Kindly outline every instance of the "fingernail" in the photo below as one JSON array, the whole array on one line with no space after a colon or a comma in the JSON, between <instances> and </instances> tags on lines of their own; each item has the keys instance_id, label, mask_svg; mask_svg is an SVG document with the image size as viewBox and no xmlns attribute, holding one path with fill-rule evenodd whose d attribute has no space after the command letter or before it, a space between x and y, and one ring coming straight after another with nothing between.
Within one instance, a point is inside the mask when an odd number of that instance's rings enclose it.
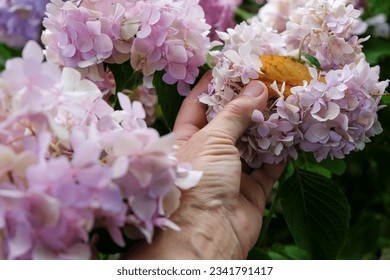
<instances>
[{"instance_id":1,"label":"fingernail","mask_svg":"<svg viewBox=\"0 0 390 280\"><path fill-rule=\"evenodd\" d=\"M264 84L262 82L258 81L251 81L244 89L243 93L242 94L246 96L257 97L261 95L265 90L266 88Z\"/></svg>"}]
</instances>

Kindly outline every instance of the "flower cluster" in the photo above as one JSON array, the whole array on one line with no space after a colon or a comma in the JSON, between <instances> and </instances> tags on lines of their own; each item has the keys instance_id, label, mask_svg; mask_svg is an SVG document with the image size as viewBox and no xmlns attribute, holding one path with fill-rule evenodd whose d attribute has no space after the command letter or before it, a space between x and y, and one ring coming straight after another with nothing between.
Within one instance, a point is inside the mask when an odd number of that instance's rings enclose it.
<instances>
[{"instance_id":1,"label":"flower cluster","mask_svg":"<svg viewBox=\"0 0 390 280\"><path fill-rule=\"evenodd\" d=\"M347 5L345 0L337 1L333 1L311 0L295 10L291 15L286 25L286 30L283 35L288 47L289 52L294 54L302 45L302 51L316 57L319 61L323 70L338 69L349 63L353 63L364 56L361 45L367 38L360 39L354 34L359 34L365 31L366 25L361 23L360 16L361 12L355 9L352 4Z\"/></svg>"},{"instance_id":2,"label":"flower cluster","mask_svg":"<svg viewBox=\"0 0 390 280\"><path fill-rule=\"evenodd\" d=\"M42 29L41 25L45 10L45 7L49 0L42 0L38 1L34 0L12 0L4 1L0 1L0 43L4 43L10 47L19 48L23 47L28 40L38 40Z\"/></svg>"},{"instance_id":3,"label":"flower cluster","mask_svg":"<svg viewBox=\"0 0 390 280\"><path fill-rule=\"evenodd\" d=\"M117 1L79 1L80 3L73 1L52 0L47 6L47 16L43 21L43 26L46 28L42 35L42 40L47 48L47 58L52 62L69 67L79 67L83 68L100 63L110 58L114 61L119 62L123 62L128 59L131 46L129 41L125 40L133 37L137 33L138 23L127 22L126 11L124 7Z\"/></svg>"},{"instance_id":4,"label":"flower cluster","mask_svg":"<svg viewBox=\"0 0 390 280\"><path fill-rule=\"evenodd\" d=\"M7 60L5 71L0 74L0 259L84 259L93 257L93 230L105 228L118 246L125 246L125 238L145 238L150 243L156 227L178 227L169 220L170 214L178 208L180 193L179 188L190 188L198 183L201 173L190 169L188 165L178 163L175 157L175 138L171 135L162 137L153 129L146 127L144 110L138 101L131 102L126 95L118 92L118 100L122 110L115 110L102 99L103 94L95 84L82 78L78 71L66 67L62 69L49 62L43 62L43 52L37 43L30 41L23 50L23 57Z\"/></svg>"},{"instance_id":5,"label":"flower cluster","mask_svg":"<svg viewBox=\"0 0 390 280\"><path fill-rule=\"evenodd\" d=\"M180 94L185 95L189 93L190 89L189 85L194 83L199 73L198 68L206 62L205 58L210 46L210 40L207 36L209 32L210 26L206 24L202 7L194 0L187 0L185 1L155 1L155 4L145 6L143 12L140 24L140 29L133 43L131 55L131 63L134 69L141 69L146 78L150 77L155 71L166 70L163 79L165 83L172 84L178 83L177 87Z\"/></svg>"},{"instance_id":6,"label":"flower cluster","mask_svg":"<svg viewBox=\"0 0 390 280\"><path fill-rule=\"evenodd\" d=\"M366 61L360 44L363 40L354 35L359 24L358 19L360 12L344 1L310 0L299 4L291 13L284 27L276 30L268 16L265 23L257 16L248 23L242 23L224 33L218 33L225 42L223 50L217 54L217 63L213 71L213 79L208 91L200 97L200 101L210 106L206 115L210 121L229 102L238 96L246 84L255 79L261 79L263 62L260 55L294 56L301 60L298 54L304 53L309 54L320 62L321 70L306 65L309 78L302 78L302 83L291 87L286 95L285 81L281 80L269 85L271 92L268 109L264 112L257 111L253 112L253 123L237 144L244 159L253 167L257 167L264 163L278 163L289 157L297 159L297 149L313 153L318 162L328 157L342 158L351 151L363 149L369 138L381 132L381 127L377 117L377 112L381 107L379 103L389 81L379 81L379 68L370 66Z\"/></svg>"},{"instance_id":7,"label":"flower cluster","mask_svg":"<svg viewBox=\"0 0 390 280\"><path fill-rule=\"evenodd\" d=\"M111 71L110 71L104 67L104 64L96 64L98 65L93 65L86 68L77 68L78 72L80 73L82 78L85 79L92 81L95 85L97 85L100 91L105 95L115 94L116 90L116 85L115 78Z\"/></svg>"},{"instance_id":8,"label":"flower cluster","mask_svg":"<svg viewBox=\"0 0 390 280\"><path fill-rule=\"evenodd\" d=\"M197 0L140 1L134 0L129 1L123 0L95 1L91 0L77 1L52 0L47 7L47 17L43 22L45 29L42 36L42 40L47 49L47 58L52 62L69 67L86 68L103 62L110 63L122 63L130 59L133 68L142 72L146 83L150 88L153 75L156 71L165 71L163 78L166 83L173 84L177 83L177 87L180 94L185 95L189 92L189 85L194 82L199 73L198 68L204 64L206 55L210 47L210 40L208 36L210 26L205 22L204 13Z\"/></svg>"},{"instance_id":9,"label":"flower cluster","mask_svg":"<svg viewBox=\"0 0 390 280\"><path fill-rule=\"evenodd\" d=\"M210 34L210 38L213 40L217 40L219 39L215 31L225 31L229 28L234 26L235 24L234 18L235 12L237 8L242 2L242 0L218 0L214 1L204 0L200 0L199 3L204 10L205 14L206 22L212 26Z\"/></svg>"},{"instance_id":10,"label":"flower cluster","mask_svg":"<svg viewBox=\"0 0 390 280\"><path fill-rule=\"evenodd\" d=\"M286 25L289 20L289 16L294 10L303 6L306 1L300 0L268 0L266 4L259 10L258 16L265 25L271 27L279 32L282 32L286 30ZM386 15L382 14L379 14L365 20L359 19L357 20L359 21L356 25L354 32L358 35L364 33L368 27L373 26L374 28L373 36L389 38L390 29L388 24ZM367 6L367 0L346 0L339 3L352 4L359 11L363 12Z\"/></svg>"},{"instance_id":11,"label":"flower cluster","mask_svg":"<svg viewBox=\"0 0 390 280\"><path fill-rule=\"evenodd\" d=\"M146 114L145 121L148 126L152 125L155 122L156 118L156 108L158 101L157 95L155 89L149 89L143 85L139 85L135 90L129 92L130 98L133 101L138 101L142 104Z\"/></svg>"},{"instance_id":12,"label":"flower cluster","mask_svg":"<svg viewBox=\"0 0 390 280\"><path fill-rule=\"evenodd\" d=\"M288 20L291 13L297 8L303 5L307 1L303 0L268 0L266 4L260 9L259 8L258 16L266 26L271 27L276 31L281 32L286 30L286 24Z\"/></svg>"}]
</instances>

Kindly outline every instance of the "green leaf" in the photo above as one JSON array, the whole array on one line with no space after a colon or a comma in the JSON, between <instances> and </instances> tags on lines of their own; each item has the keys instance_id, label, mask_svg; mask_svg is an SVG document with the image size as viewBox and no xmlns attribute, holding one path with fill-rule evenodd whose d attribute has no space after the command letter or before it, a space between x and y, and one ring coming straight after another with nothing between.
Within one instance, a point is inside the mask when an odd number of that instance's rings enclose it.
<instances>
[{"instance_id":1,"label":"green leaf","mask_svg":"<svg viewBox=\"0 0 390 280\"><path fill-rule=\"evenodd\" d=\"M367 256L369 254L374 255L380 248L380 239L382 235L386 236L386 231L389 224L388 218L380 214L374 212L368 211L362 211L355 224L351 228L348 240L343 249L341 255L342 258L347 259L359 259L363 256Z\"/></svg>"},{"instance_id":2,"label":"green leaf","mask_svg":"<svg viewBox=\"0 0 390 280\"><path fill-rule=\"evenodd\" d=\"M383 38L379 38L375 37L377 38L371 38L366 43L365 41L363 50L366 56L367 61L372 65L376 65L380 62L382 58L390 56L390 41Z\"/></svg>"},{"instance_id":3,"label":"green leaf","mask_svg":"<svg viewBox=\"0 0 390 280\"><path fill-rule=\"evenodd\" d=\"M390 7L390 3L389 1L377 0L371 0L366 2L368 7L367 12L370 15L368 16L372 16L376 14L383 13L386 15L388 14Z\"/></svg>"},{"instance_id":4,"label":"green leaf","mask_svg":"<svg viewBox=\"0 0 390 280\"><path fill-rule=\"evenodd\" d=\"M169 134L171 132L168 128L160 112L160 115L158 116L156 116L156 120L155 121L152 125L151 127L157 130L161 136L164 135ZM157 106L158 109L161 110L160 107L161 106Z\"/></svg>"},{"instance_id":5,"label":"green leaf","mask_svg":"<svg viewBox=\"0 0 390 280\"><path fill-rule=\"evenodd\" d=\"M163 80L164 71L159 71L154 74L153 82L158 98L158 103L160 107L163 119L169 131L172 131L178 113L180 109L182 103L185 97L180 95L177 90L177 84L172 85L166 84ZM197 79L191 87L195 86L204 74L211 69L206 63L199 68L199 73Z\"/></svg>"},{"instance_id":6,"label":"green leaf","mask_svg":"<svg viewBox=\"0 0 390 280\"><path fill-rule=\"evenodd\" d=\"M164 72L160 71L154 74L153 84L156 90L158 98L158 102L161 108L163 118L166 124L170 131L172 131L175 121L181 105L185 97L179 95L176 84L172 85L166 84L162 79Z\"/></svg>"},{"instance_id":7,"label":"green leaf","mask_svg":"<svg viewBox=\"0 0 390 280\"><path fill-rule=\"evenodd\" d=\"M238 21L245 21L254 16L254 14L245 10L245 9L240 8L236 8L235 12L235 16L240 20Z\"/></svg>"},{"instance_id":8,"label":"green leaf","mask_svg":"<svg viewBox=\"0 0 390 280\"><path fill-rule=\"evenodd\" d=\"M346 164L344 160L340 159L334 159L328 158L320 162L316 161L312 153L307 153L301 152L296 163L300 168L323 176L331 179L333 174L340 176L346 171Z\"/></svg>"},{"instance_id":9,"label":"green leaf","mask_svg":"<svg viewBox=\"0 0 390 280\"><path fill-rule=\"evenodd\" d=\"M382 95L381 102L382 104L386 105L390 105L390 95L384 95L383 97ZM388 94L387 92L386 94Z\"/></svg>"},{"instance_id":10,"label":"green leaf","mask_svg":"<svg viewBox=\"0 0 390 280\"><path fill-rule=\"evenodd\" d=\"M271 258L266 251L258 247L254 247L249 253L247 259L250 260L271 260Z\"/></svg>"},{"instance_id":11,"label":"green leaf","mask_svg":"<svg viewBox=\"0 0 390 280\"><path fill-rule=\"evenodd\" d=\"M119 253L124 253L129 252L130 248L136 244L139 241L128 238L125 234L122 233L125 242L125 246L123 247L120 246L115 243L107 229L103 228L99 227L101 228L94 228L90 234L91 237L96 236L98 236L96 243L94 246L97 250L102 258L105 255L107 255Z\"/></svg>"},{"instance_id":12,"label":"green leaf","mask_svg":"<svg viewBox=\"0 0 390 280\"><path fill-rule=\"evenodd\" d=\"M336 259L346 240L348 232L350 214L348 202L338 185L333 181L317 174L300 169L297 169L296 175L288 179L281 187L281 204L283 208L285 220L298 247L307 251L312 259Z\"/></svg>"},{"instance_id":13,"label":"green leaf","mask_svg":"<svg viewBox=\"0 0 390 280\"><path fill-rule=\"evenodd\" d=\"M0 44L0 72L4 70L6 61L11 58L13 57L20 56L20 51L15 50L11 49L4 45Z\"/></svg>"},{"instance_id":14,"label":"green leaf","mask_svg":"<svg viewBox=\"0 0 390 280\"><path fill-rule=\"evenodd\" d=\"M223 45L221 45L213 47L207 55L206 62L204 66L202 67L207 67L207 70L209 70L213 68L212 62L213 56L210 52L213 51L222 51L223 47Z\"/></svg>"},{"instance_id":15,"label":"green leaf","mask_svg":"<svg viewBox=\"0 0 390 280\"><path fill-rule=\"evenodd\" d=\"M139 72L134 70L131 66L130 61L127 61L121 64L105 64L106 68L107 66L114 76L116 84L116 92L120 92L126 89L132 90L142 84L142 74Z\"/></svg>"},{"instance_id":16,"label":"green leaf","mask_svg":"<svg viewBox=\"0 0 390 280\"><path fill-rule=\"evenodd\" d=\"M320 69L321 67L320 63L317 58L309 54L305 53L301 54L306 58L310 65L316 67L314 68Z\"/></svg>"},{"instance_id":17,"label":"green leaf","mask_svg":"<svg viewBox=\"0 0 390 280\"><path fill-rule=\"evenodd\" d=\"M327 158L319 163L322 167L327 169L328 170L333 174L340 176L341 175L346 171L346 166L347 168L345 161L341 159L335 159Z\"/></svg>"},{"instance_id":18,"label":"green leaf","mask_svg":"<svg viewBox=\"0 0 390 280\"><path fill-rule=\"evenodd\" d=\"M308 259L308 255L306 251L299 248L295 245L290 245L274 244L267 252L268 254L272 260L306 260Z\"/></svg>"}]
</instances>

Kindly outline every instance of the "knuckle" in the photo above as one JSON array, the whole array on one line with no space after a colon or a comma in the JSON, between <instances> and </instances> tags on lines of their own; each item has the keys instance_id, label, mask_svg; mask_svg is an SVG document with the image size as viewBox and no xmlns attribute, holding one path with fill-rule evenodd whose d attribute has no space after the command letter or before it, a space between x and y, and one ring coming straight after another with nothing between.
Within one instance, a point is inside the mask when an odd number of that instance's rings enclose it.
<instances>
[{"instance_id":1,"label":"knuckle","mask_svg":"<svg viewBox=\"0 0 390 280\"><path fill-rule=\"evenodd\" d=\"M230 135L228 131L227 131L222 128L214 128L207 131L206 145L209 144L214 146L215 145L228 145L229 147L233 145L235 142L234 138Z\"/></svg>"},{"instance_id":2,"label":"knuckle","mask_svg":"<svg viewBox=\"0 0 390 280\"><path fill-rule=\"evenodd\" d=\"M239 98L241 99L237 99L227 104L224 110L227 115L237 116L241 116L250 108L246 108L246 102L243 102L243 99Z\"/></svg>"}]
</instances>

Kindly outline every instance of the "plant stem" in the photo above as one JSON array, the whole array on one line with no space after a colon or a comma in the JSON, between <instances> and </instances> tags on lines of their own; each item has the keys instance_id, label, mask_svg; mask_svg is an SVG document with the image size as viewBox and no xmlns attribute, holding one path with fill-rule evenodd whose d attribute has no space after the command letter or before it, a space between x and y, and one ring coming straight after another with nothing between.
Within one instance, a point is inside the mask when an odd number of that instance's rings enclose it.
<instances>
[{"instance_id":1,"label":"plant stem","mask_svg":"<svg viewBox=\"0 0 390 280\"><path fill-rule=\"evenodd\" d=\"M282 186L282 182L280 181L279 180L279 185L277 186L275 194L272 200L270 209L268 214L264 221L260 235L258 240L256 244L256 247L260 247L263 245L267 232L276 209L276 207L279 203L280 197L280 190Z\"/></svg>"},{"instance_id":2,"label":"plant stem","mask_svg":"<svg viewBox=\"0 0 390 280\"><path fill-rule=\"evenodd\" d=\"M311 34L312 33L308 33L301 41L299 46L298 61L301 61L302 55L302 51L304 42Z\"/></svg>"},{"instance_id":3,"label":"plant stem","mask_svg":"<svg viewBox=\"0 0 390 280\"><path fill-rule=\"evenodd\" d=\"M283 187L286 180L292 176L294 174L290 174L289 167L288 169L289 165L288 163L283 173L279 178L280 179L276 182L279 184L275 187L276 190L273 198L271 204L269 212L263 223L262 229L259 237L257 241L255 246L260 248L265 244L263 244L271 222L275 213L275 212L280 200L281 191L280 191ZM294 167L294 171L293 173L297 172L297 168L296 163L295 161L291 161Z\"/></svg>"}]
</instances>

